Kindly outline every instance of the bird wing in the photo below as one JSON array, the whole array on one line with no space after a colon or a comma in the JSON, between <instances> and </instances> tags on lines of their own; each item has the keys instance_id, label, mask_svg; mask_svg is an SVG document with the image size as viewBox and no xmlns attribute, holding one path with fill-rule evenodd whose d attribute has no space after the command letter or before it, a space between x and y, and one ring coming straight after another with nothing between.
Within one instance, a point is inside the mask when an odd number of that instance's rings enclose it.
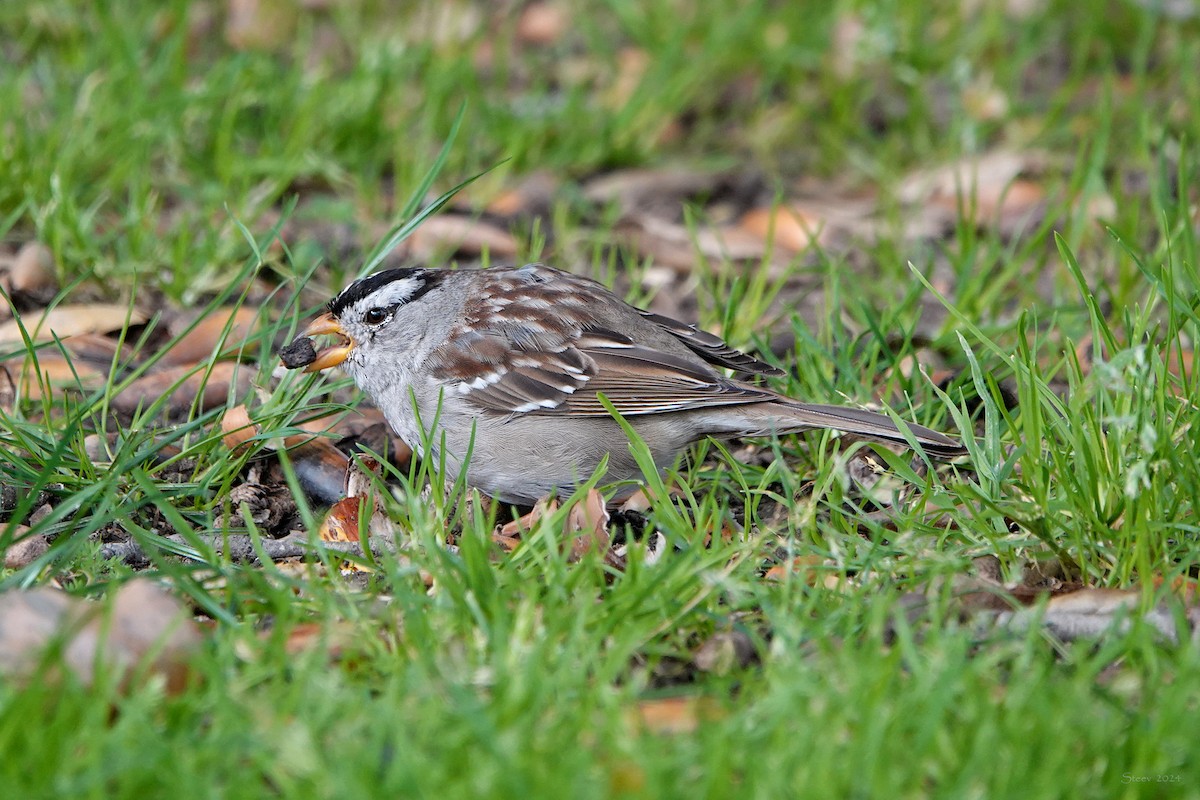
<instances>
[{"instance_id":1,"label":"bird wing","mask_svg":"<svg viewBox=\"0 0 1200 800\"><path fill-rule=\"evenodd\" d=\"M508 321L483 330L476 327L458 333L432 355L434 376L446 385L446 392L457 392L482 411L503 414L560 414L582 417L608 416L597 395L604 394L621 415L634 416L758 402L779 398L773 393L725 378L705 365L674 354L637 344L623 333L598 327L575 327L556 318L542 317L539 321L519 323Z\"/></svg>"},{"instance_id":2,"label":"bird wing","mask_svg":"<svg viewBox=\"0 0 1200 800\"><path fill-rule=\"evenodd\" d=\"M720 337L674 319L648 311L638 309L641 315L678 339L690 349L706 361L714 365L752 374L777 376L784 374L783 370L766 363L730 346Z\"/></svg>"}]
</instances>

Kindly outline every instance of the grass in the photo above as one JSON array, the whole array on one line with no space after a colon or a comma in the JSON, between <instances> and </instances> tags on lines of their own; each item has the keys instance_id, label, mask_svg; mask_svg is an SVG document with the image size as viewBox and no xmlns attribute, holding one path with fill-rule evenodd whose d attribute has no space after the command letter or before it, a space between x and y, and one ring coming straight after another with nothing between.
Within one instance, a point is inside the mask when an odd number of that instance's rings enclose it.
<instances>
[{"instance_id":1,"label":"grass","mask_svg":"<svg viewBox=\"0 0 1200 800\"><path fill-rule=\"evenodd\" d=\"M50 245L70 295L228 306L258 277L274 292L245 359L263 393L250 410L266 432L250 453L230 453L215 430L219 412L195 413L164 431L150 407L118 430L106 409L136 373L116 358L102 387L0 416L0 484L21 489L13 519L25 519L48 491L57 503L30 531L54 538L48 554L0 579L9 590L57 579L78 595L104 595L132 571L101 556L94 534L117 523L152 555L152 571L216 622L195 667L197 684L173 696L153 676L123 689L111 674L89 689L49 678L0 684L0 775L13 796L585 796L1200 797L1193 729L1200 662L1194 643L1165 645L1145 625L1071 645L960 613L954 581L987 555L1014 581L1028 564L1056 559L1095 586L1144 588L1144 607L1171 601L1155 582L1195 577L1200 461L1195 371L1182 365L1198 336L1196 239L1197 21L1160 16L1136 3L1047 4L1016 20L997 3L971 12L956 4L848 3L779 8L653 2L571 6L570 31L546 47L519 46L512 18L471 29L473 4L394 11L365 4L302 11L255 49L223 42L219 6L179 2L136 7L24 0L1 7L0 236L12 247L35 238ZM521 245L559 265L621 278L653 266L612 241L617 212L588 205L577 182L601 169L667 164L763 170L784 197L805 176L829 191L883 187L885 234L793 260L783 281L716 262L696 275L700 317L743 345L762 338L800 278L824 292L814 327L797 322L780 389L814 400L887 398L901 418L979 432L966 465L922 475L904 458L881 455L896 477L863 497L828 435L765 444L781 457L764 468L700 450L681 468L685 496L649 512L671 546L657 559L637 542L619 574L593 554L570 564L562 546L563 512L544 521L516 553L496 556L487 515L465 516L455 496L422 496L426 474L388 476L398 496L388 512L415 542L404 560L382 553L362 592L341 578L332 553L298 569L231 564L207 535L246 532L226 498L250 461L328 398L326 378L271 378L274 348L310 310L298 290L304 280L332 289L359 272L386 227L467 178L495 166L464 191L477 205L536 168L564 179L548 218L516 224ZM970 222L965 197L949 236L912 240L902 226L916 211L889 199L906 174L998 147L1037 153L1045 218L1008 236ZM730 631L749 638L758 658L691 667L703 643ZM650 702L683 701L682 733L643 723ZM959 377L940 387L905 365L913 357L946 365ZM87 457L87 434L117 430L111 464ZM779 582L761 576L780 554L805 560ZM464 526L457 553L438 546L448 520ZM744 507L746 532L708 542ZM923 615L905 616L910 592L929 599ZM914 484L912 502L892 503L892 490ZM294 644L316 622L318 645ZM182 544L155 535L163 519Z\"/></svg>"}]
</instances>

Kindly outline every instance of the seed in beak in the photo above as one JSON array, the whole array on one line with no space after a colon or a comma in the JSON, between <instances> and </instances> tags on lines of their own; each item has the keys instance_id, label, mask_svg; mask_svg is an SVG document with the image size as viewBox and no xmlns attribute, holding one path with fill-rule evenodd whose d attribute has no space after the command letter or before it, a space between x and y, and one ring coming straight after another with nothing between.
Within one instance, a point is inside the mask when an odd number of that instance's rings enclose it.
<instances>
[{"instance_id":1,"label":"seed in beak","mask_svg":"<svg viewBox=\"0 0 1200 800\"><path fill-rule=\"evenodd\" d=\"M284 366L290 369L304 368L306 372L316 372L337 366L344 362L354 347L354 342L343 332L339 323L330 313L325 313L316 319L303 331L299 337L280 351L280 356ZM338 343L317 352L310 337L319 335L332 335L338 337Z\"/></svg>"}]
</instances>

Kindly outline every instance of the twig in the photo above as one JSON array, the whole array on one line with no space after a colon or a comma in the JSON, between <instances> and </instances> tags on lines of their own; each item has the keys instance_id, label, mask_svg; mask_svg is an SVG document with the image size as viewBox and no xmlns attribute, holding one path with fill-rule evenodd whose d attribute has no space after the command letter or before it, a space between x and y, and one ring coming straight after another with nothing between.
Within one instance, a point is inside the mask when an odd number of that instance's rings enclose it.
<instances>
[{"instance_id":1,"label":"twig","mask_svg":"<svg viewBox=\"0 0 1200 800\"><path fill-rule=\"evenodd\" d=\"M300 557L314 554L320 549L362 556L363 552L360 542L321 542L317 546L302 535L292 534L279 539L260 539L258 545L262 553L272 560ZM224 553L227 546L230 560L241 563L259 563L259 552L255 548L252 537L246 534L207 534L198 537L219 553ZM143 567L149 565L150 559L141 545L134 540L123 543L108 543L101 548L101 556L105 558L117 558L134 567ZM177 533L161 538L185 547L190 546L190 542Z\"/></svg>"}]
</instances>

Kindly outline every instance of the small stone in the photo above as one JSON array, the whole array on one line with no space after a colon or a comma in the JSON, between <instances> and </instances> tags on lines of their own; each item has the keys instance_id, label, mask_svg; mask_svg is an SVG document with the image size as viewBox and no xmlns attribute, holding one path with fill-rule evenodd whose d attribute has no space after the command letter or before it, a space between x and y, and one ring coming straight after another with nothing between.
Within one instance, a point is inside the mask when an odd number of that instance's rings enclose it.
<instances>
[{"instance_id":1,"label":"small stone","mask_svg":"<svg viewBox=\"0 0 1200 800\"><path fill-rule=\"evenodd\" d=\"M27 566L45 554L49 549L49 543L45 537L40 535L28 536L28 530L25 526L17 525L13 535L14 543L9 546L4 554L4 568L9 569L20 569Z\"/></svg>"},{"instance_id":2,"label":"small stone","mask_svg":"<svg viewBox=\"0 0 1200 800\"><path fill-rule=\"evenodd\" d=\"M296 369L309 365L316 360L317 354L311 339L304 337L299 337L291 343L280 350L279 354L283 365L289 369Z\"/></svg>"}]
</instances>

